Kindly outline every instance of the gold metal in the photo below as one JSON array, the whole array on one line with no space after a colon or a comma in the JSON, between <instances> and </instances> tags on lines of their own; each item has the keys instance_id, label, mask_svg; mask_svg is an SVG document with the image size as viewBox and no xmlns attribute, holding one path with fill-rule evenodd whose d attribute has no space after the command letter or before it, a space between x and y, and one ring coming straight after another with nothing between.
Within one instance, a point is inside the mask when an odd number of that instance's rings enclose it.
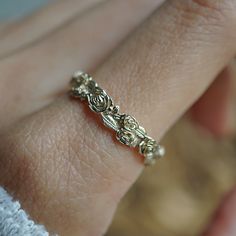
<instances>
[{"instance_id":1,"label":"gold metal","mask_svg":"<svg viewBox=\"0 0 236 236\"><path fill-rule=\"evenodd\" d=\"M152 138L148 136L144 128L140 126L135 118L130 115L122 113L119 113L119 106L114 105L112 98L101 88L97 84L90 75L81 71L77 71L73 76L71 82L71 95L82 100L86 100L91 110L101 115L104 124L115 131L117 140L126 145L132 147L138 147L139 153L144 155L144 165L151 165L155 163L157 159L163 156L165 152L165 148L160 145Z\"/></svg>"}]
</instances>

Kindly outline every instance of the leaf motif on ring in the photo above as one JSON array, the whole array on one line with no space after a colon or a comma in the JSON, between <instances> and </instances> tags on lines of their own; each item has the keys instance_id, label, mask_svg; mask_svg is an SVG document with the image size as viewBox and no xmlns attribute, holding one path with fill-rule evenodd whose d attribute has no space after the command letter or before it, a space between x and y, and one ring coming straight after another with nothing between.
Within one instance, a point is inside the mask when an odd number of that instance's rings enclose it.
<instances>
[{"instance_id":1,"label":"leaf motif on ring","mask_svg":"<svg viewBox=\"0 0 236 236\"><path fill-rule=\"evenodd\" d=\"M99 87L96 87L93 91L93 93L89 94L88 99L89 106L93 111L98 112L100 113L105 111L113 104L112 99L108 96L104 90Z\"/></svg>"}]
</instances>

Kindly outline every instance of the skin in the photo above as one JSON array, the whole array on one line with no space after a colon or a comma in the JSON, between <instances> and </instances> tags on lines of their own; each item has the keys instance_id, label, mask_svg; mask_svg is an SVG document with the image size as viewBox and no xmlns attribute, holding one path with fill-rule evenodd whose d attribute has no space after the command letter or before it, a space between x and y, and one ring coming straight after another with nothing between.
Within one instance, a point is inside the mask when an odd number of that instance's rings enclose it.
<instances>
[{"instance_id":1,"label":"skin","mask_svg":"<svg viewBox=\"0 0 236 236\"><path fill-rule=\"evenodd\" d=\"M0 30L0 43L5 42L5 47L0 47L0 68L1 74L0 89L2 100L0 106L0 185L4 186L14 197L18 199L33 219L45 225L49 231L64 235L103 235L110 223L118 203L143 170L142 158L135 151L117 142L112 132L104 128L97 116L88 109L87 105L63 95L72 71L79 69L91 72L96 81L111 95L124 112L128 112L139 120L151 136L161 138L182 114L196 102L235 55L236 49L236 2L232 0L199 0L165 1L160 7L161 1L128 0L130 1L108 1L104 2L87 1L80 11L71 11L76 1L60 2L41 11L38 17L32 16L22 22L13 24ZM50 18L51 14L60 13L61 5L68 6L62 20L53 22L44 27L42 17ZM40 31L32 32L33 27L38 27ZM218 234L223 236L232 234ZM22 40L15 41L16 37ZM209 231L208 236L213 234Z\"/></svg>"},{"instance_id":2,"label":"skin","mask_svg":"<svg viewBox=\"0 0 236 236\"><path fill-rule=\"evenodd\" d=\"M236 106L234 97L235 95L235 90L234 86L235 82L235 78L234 65L230 64L219 74L211 86L207 90L203 96L196 102L190 110L190 115L194 122L203 127L217 138L223 138L226 136L231 136L235 134L235 118Z\"/></svg>"}]
</instances>

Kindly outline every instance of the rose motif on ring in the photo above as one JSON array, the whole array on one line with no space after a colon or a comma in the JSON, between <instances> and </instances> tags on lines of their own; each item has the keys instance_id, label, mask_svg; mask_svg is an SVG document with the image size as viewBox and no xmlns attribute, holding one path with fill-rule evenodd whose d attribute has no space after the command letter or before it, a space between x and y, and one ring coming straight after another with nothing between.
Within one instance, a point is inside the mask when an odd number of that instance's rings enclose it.
<instances>
[{"instance_id":1,"label":"rose motif on ring","mask_svg":"<svg viewBox=\"0 0 236 236\"><path fill-rule=\"evenodd\" d=\"M146 137L139 145L139 152L145 156L144 163L146 165L153 165L156 161L157 158L161 158L165 153L165 149L156 142L156 141L149 137Z\"/></svg>"},{"instance_id":2,"label":"rose motif on ring","mask_svg":"<svg viewBox=\"0 0 236 236\"><path fill-rule=\"evenodd\" d=\"M135 118L129 115L124 115L123 120L123 127L128 130L133 131L131 130L136 130L139 126L137 120L136 122Z\"/></svg>"},{"instance_id":3,"label":"rose motif on ring","mask_svg":"<svg viewBox=\"0 0 236 236\"><path fill-rule=\"evenodd\" d=\"M158 145L156 141L148 137L144 139L139 145L139 149L141 154L145 155L146 157L148 156L154 158L157 156L157 153L159 145Z\"/></svg>"},{"instance_id":4,"label":"rose motif on ring","mask_svg":"<svg viewBox=\"0 0 236 236\"><path fill-rule=\"evenodd\" d=\"M93 91L96 86L96 84L88 74L80 72L77 72L73 77L71 81L71 85L72 87L71 89L73 96L80 97L80 98L85 99L87 95Z\"/></svg>"},{"instance_id":5,"label":"rose motif on ring","mask_svg":"<svg viewBox=\"0 0 236 236\"><path fill-rule=\"evenodd\" d=\"M119 130L118 131L116 135L117 139L122 143L126 145L134 147L138 145L139 139L136 134L132 132L122 128Z\"/></svg>"},{"instance_id":6,"label":"rose motif on ring","mask_svg":"<svg viewBox=\"0 0 236 236\"><path fill-rule=\"evenodd\" d=\"M93 91L88 97L89 106L93 111L98 112L103 112L107 110L112 104L112 102L111 98L107 95L105 91L99 87L96 87Z\"/></svg>"}]
</instances>

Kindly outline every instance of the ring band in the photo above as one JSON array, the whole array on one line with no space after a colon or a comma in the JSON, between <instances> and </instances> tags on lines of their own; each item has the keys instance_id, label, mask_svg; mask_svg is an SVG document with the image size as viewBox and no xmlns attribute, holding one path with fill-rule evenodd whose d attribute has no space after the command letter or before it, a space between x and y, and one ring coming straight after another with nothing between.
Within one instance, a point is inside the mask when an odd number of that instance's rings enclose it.
<instances>
[{"instance_id":1,"label":"ring band","mask_svg":"<svg viewBox=\"0 0 236 236\"><path fill-rule=\"evenodd\" d=\"M157 159L163 156L165 152L165 148L160 145L152 138L148 136L144 128L139 125L135 118L129 115L123 113L119 113L119 106L115 105L111 97L101 88L97 84L90 75L81 71L77 71L73 76L71 82L71 96L78 98L82 100L86 100L91 110L101 115L104 125L112 129L116 132L116 138L122 143L128 146L133 147L138 147L139 151L144 157L144 165L151 165L155 163Z\"/></svg>"}]
</instances>

